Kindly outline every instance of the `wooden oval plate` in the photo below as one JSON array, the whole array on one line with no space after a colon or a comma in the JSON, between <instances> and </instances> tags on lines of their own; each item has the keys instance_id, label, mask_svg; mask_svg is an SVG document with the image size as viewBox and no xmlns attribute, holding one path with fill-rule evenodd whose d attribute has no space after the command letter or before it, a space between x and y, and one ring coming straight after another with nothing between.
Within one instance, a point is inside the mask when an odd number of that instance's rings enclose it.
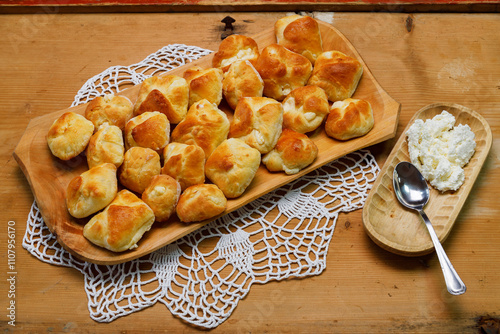
<instances>
[{"instance_id":1,"label":"wooden oval plate","mask_svg":"<svg viewBox=\"0 0 500 334\"><path fill-rule=\"evenodd\" d=\"M163 224L156 222L150 231L145 234L138 244L138 248L121 253L115 253L94 245L83 237L82 231L87 219L75 219L68 214L65 203L65 194L67 185L72 178L80 174L88 168L84 157L80 156L68 162L61 161L51 155L46 142L46 134L53 121L66 111L84 114L85 104L32 119L14 152L14 157L22 169L29 182L42 216L50 231L56 235L59 243L72 254L86 261L99 264L114 264L128 261L140 257L156 250L207 224L211 220L187 225L182 223L175 217ZM325 23L319 22L325 50L339 50L360 60L364 68L364 72L354 97L368 100L373 105L375 124L373 129L364 137L344 142L336 141L326 136L322 128L311 135L319 150L319 155L313 164L296 175L288 176L283 173L269 173L262 165L253 181L242 196L228 201L226 213L233 211L261 196L307 173L351 152L386 140L395 136L399 117L400 105L387 94L380 86L353 46L337 29ZM175 69L167 73L182 76L186 69L195 65L205 68L211 67L212 54L191 63ZM261 48L275 42L274 30L271 28L253 37ZM119 93L130 98L133 103L137 97L139 86L135 86Z\"/></svg>"},{"instance_id":2,"label":"wooden oval plate","mask_svg":"<svg viewBox=\"0 0 500 334\"><path fill-rule=\"evenodd\" d=\"M373 241L381 247L396 254L407 256L419 256L431 253L434 249L432 241L424 223L416 212L402 206L398 201L393 190L393 172L396 165L402 161L410 161L405 133L416 119L429 119L445 110L455 116L457 124L468 124L475 134L476 150L470 161L465 167L465 182L457 191L442 193L430 186L430 199L424 210L430 219L441 242L447 238L461 209L471 190L492 145L492 134L489 125L479 113L460 105L454 104L437 103L424 107L415 114L411 120L388 157L368 196L363 212L363 222L365 230Z\"/></svg>"}]
</instances>

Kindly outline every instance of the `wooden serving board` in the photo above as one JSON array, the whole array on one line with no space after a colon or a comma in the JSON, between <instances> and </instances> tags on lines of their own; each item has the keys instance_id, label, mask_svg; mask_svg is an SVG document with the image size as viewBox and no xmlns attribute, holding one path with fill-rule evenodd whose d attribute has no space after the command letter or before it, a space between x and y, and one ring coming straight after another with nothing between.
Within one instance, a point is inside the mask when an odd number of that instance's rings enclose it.
<instances>
[{"instance_id":1,"label":"wooden serving board","mask_svg":"<svg viewBox=\"0 0 500 334\"><path fill-rule=\"evenodd\" d=\"M405 133L416 119L429 119L445 110L455 116L457 124L468 124L475 134L476 148L475 152L468 164L464 167L465 175L464 184L456 191L450 191L442 193L430 186L430 199L424 210L429 218L441 242L447 238L461 209L471 190L492 145L492 135L490 127L484 118L478 113L461 105L453 104L438 103L424 107L414 115L393 149L375 182L363 209L363 222L365 230L374 242L384 249L397 254L407 256L419 256L431 253L434 249L433 244L425 224L420 218L417 212L406 208L398 202L393 189L393 172L396 165L402 161L410 161L407 142Z\"/></svg>"},{"instance_id":2,"label":"wooden serving board","mask_svg":"<svg viewBox=\"0 0 500 334\"><path fill-rule=\"evenodd\" d=\"M76 256L86 261L99 264L114 264L128 261L150 253L207 224L210 220L192 224L183 224L175 216L167 223L155 223L150 231L145 234L138 244L138 248L121 253L115 253L94 245L83 237L82 230L88 219L75 219L68 214L65 203L66 188L71 179L88 169L84 155L67 162L53 157L47 146L46 135L52 123L63 113L69 111L84 114L86 104L75 107L59 111L31 120L14 153L15 158L29 182L45 223L63 247ZM401 106L382 89L351 43L335 28L325 23L319 22L322 35L324 50L339 50L360 60L365 70L354 97L368 100L373 105L375 124L373 129L363 137L344 142L340 142L327 137L323 129L317 131L310 136L318 146L319 154L314 163L296 175L290 176L283 173L271 173L261 166L252 182L243 195L238 198L229 200L225 214L235 210L257 198L303 175L353 151L384 141L395 136ZM182 76L186 69L195 65L205 68L211 67L212 54L191 63L175 69L167 73ZM275 42L274 32L272 27L253 37L261 48ZM135 86L119 93L130 98L134 104L140 86Z\"/></svg>"}]
</instances>

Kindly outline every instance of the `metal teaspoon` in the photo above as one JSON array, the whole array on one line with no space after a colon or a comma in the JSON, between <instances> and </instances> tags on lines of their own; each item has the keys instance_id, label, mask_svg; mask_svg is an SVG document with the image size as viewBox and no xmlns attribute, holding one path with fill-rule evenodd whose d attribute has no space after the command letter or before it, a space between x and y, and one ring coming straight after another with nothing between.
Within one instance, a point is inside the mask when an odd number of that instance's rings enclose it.
<instances>
[{"instance_id":1,"label":"metal teaspoon","mask_svg":"<svg viewBox=\"0 0 500 334\"><path fill-rule=\"evenodd\" d=\"M417 168L412 164L408 162L401 162L396 165L393 174L393 185L396 196L401 204L408 208L418 211L424 222L429 232L441 266L449 294L458 295L465 293L466 287L455 270L445 252L441 244L429 219L423 210L429 199L429 189L424 178Z\"/></svg>"}]
</instances>

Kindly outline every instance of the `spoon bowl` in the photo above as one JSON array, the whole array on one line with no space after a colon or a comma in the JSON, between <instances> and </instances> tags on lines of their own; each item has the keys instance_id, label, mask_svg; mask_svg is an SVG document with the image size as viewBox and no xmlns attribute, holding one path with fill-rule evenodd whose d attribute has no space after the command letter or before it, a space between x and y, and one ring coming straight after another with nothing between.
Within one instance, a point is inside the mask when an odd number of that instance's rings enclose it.
<instances>
[{"instance_id":1,"label":"spoon bowl","mask_svg":"<svg viewBox=\"0 0 500 334\"><path fill-rule=\"evenodd\" d=\"M406 162L401 162L395 167L393 180L394 184L394 190L398 199L405 207L416 210L422 210L429 200L430 194L426 181L422 175L413 164Z\"/></svg>"},{"instance_id":2,"label":"spoon bowl","mask_svg":"<svg viewBox=\"0 0 500 334\"><path fill-rule=\"evenodd\" d=\"M430 192L425 179L417 168L412 164L408 162L401 162L396 165L393 174L393 185L396 196L400 203L406 207L417 211L423 219L431 237L435 249L438 256L448 290L451 294L456 295L462 294L466 291L466 287L455 270L445 252L437 236L431 223L423 209L429 200L430 196Z\"/></svg>"}]
</instances>

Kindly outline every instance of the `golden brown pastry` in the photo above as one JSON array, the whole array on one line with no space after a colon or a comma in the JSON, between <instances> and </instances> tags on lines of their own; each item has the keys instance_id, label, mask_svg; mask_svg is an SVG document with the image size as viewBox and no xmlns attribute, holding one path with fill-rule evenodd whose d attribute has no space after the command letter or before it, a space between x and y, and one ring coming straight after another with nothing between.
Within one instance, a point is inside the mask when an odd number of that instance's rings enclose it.
<instances>
[{"instance_id":1,"label":"golden brown pastry","mask_svg":"<svg viewBox=\"0 0 500 334\"><path fill-rule=\"evenodd\" d=\"M325 124L325 130L328 136L340 140L347 140L356 137L362 136L368 133L373 128L374 122L373 111L371 105L368 101L357 99L352 99L350 98L343 101L338 101L333 104L329 115Z\"/></svg>"},{"instance_id":2,"label":"golden brown pastry","mask_svg":"<svg viewBox=\"0 0 500 334\"><path fill-rule=\"evenodd\" d=\"M239 138L250 146L256 149L261 153L267 153L274 147L282 131L283 113L283 109L282 104L273 99L264 97L247 97L241 99L235 111L230 127L229 138Z\"/></svg>"},{"instance_id":3,"label":"golden brown pastry","mask_svg":"<svg viewBox=\"0 0 500 334\"><path fill-rule=\"evenodd\" d=\"M94 124L81 115L71 112L65 112L52 124L47 135L47 143L52 154L62 160L69 160L77 156L84 151L94 131Z\"/></svg>"},{"instance_id":4,"label":"golden brown pastry","mask_svg":"<svg viewBox=\"0 0 500 334\"><path fill-rule=\"evenodd\" d=\"M120 168L118 174L120 183L128 189L138 193L142 193L150 183L152 178L156 175L160 174L161 169L160 158L158 153L148 148L138 147L133 147L125 152L123 163Z\"/></svg>"},{"instance_id":5,"label":"golden brown pastry","mask_svg":"<svg viewBox=\"0 0 500 334\"><path fill-rule=\"evenodd\" d=\"M288 128L301 133L306 133L316 130L322 123L325 118L328 114L330 108L327 96L323 89L316 86L304 86L293 90L283 101L283 127Z\"/></svg>"},{"instance_id":6,"label":"golden brown pastry","mask_svg":"<svg viewBox=\"0 0 500 334\"><path fill-rule=\"evenodd\" d=\"M181 192L180 184L173 178L167 175L157 175L153 177L150 184L142 194L142 199L153 211L155 216L155 220L159 222L166 222L175 211Z\"/></svg>"},{"instance_id":7,"label":"golden brown pastry","mask_svg":"<svg viewBox=\"0 0 500 334\"><path fill-rule=\"evenodd\" d=\"M215 184L219 187L227 198L235 198L241 195L251 183L256 173L261 161L261 155L259 151L251 147L239 139L233 138L227 140L220 144L207 160L205 167L206 176Z\"/></svg>"},{"instance_id":8,"label":"golden brown pastry","mask_svg":"<svg viewBox=\"0 0 500 334\"><path fill-rule=\"evenodd\" d=\"M261 76L264 82L264 90L263 95L278 100L282 100L294 89L306 85L312 71L312 64L308 59L301 55L291 51L280 45L276 44L271 44L262 50L255 67Z\"/></svg>"},{"instance_id":9,"label":"golden brown pastry","mask_svg":"<svg viewBox=\"0 0 500 334\"><path fill-rule=\"evenodd\" d=\"M242 97L262 97L264 85L264 83L260 75L249 61L236 61L230 66L228 71L224 74L223 87L223 94L230 107L234 110Z\"/></svg>"},{"instance_id":10,"label":"golden brown pastry","mask_svg":"<svg viewBox=\"0 0 500 334\"><path fill-rule=\"evenodd\" d=\"M315 85L325 90L329 100L333 102L350 98L354 93L361 78L363 72L363 68L360 62L356 59L346 55L338 51L326 51L319 56L316 61L313 72L308 82L308 85Z\"/></svg>"},{"instance_id":11,"label":"golden brown pastry","mask_svg":"<svg viewBox=\"0 0 500 334\"><path fill-rule=\"evenodd\" d=\"M185 71L184 76L188 84L189 90L189 106L190 106L199 101L205 99L218 106L222 99L222 91L223 71L218 68L214 68L202 69L198 66L194 66Z\"/></svg>"},{"instance_id":12,"label":"golden brown pastry","mask_svg":"<svg viewBox=\"0 0 500 334\"><path fill-rule=\"evenodd\" d=\"M111 163L118 167L122 164L125 152L122 132L119 127L105 123L99 129L90 139L86 152L87 160L89 168L94 167L103 163Z\"/></svg>"},{"instance_id":13,"label":"golden brown pastry","mask_svg":"<svg viewBox=\"0 0 500 334\"><path fill-rule=\"evenodd\" d=\"M226 139L229 131L229 121L225 113L207 100L201 100L191 106L184 120L178 124L172 132L172 141L192 145L199 145L203 150L207 159L215 148Z\"/></svg>"},{"instance_id":14,"label":"golden brown pastry","mask_svg":"<svg viewBox=\"0 0 500 334\"><path fill-rule=\"evenodd\" d=\"M134 194L125 189L120 191L112 202L101 212L92 217L84 227L83 232L84 237L94 244L115 252L121 252L138 247L137 243L142 237L145 232L149 231L155 219L152 209Z\"/></svg>"},{"instance_id":15,"label":"golden brown pastry","mask_svg":"<svg viewBox=\"0 0 500 334\"><path fill-rule=\"evenodd\" d=\"M117 188L116 165L109 163L105 163L92 168L78 176L72 179L68 185L66 195L66 202L69 213L76 218L83 218L99 211L104 208L113 200L117 193Z\"/></svg>"},{"instance_id":16,"label":"golden brown pastry","mask_svg":"<svg viewBox=\"0 0 500 334\"><path fill-rule=\"evenodd\" d=\"M309 59L313 65L318 56L323 52L322 40L319 26L316 20L308 16L294 15L290 15L277 20L275 24L275 35L277 39L277 43L292 51L302 55Z\"/></svg>"},{"instance_id":17,"label":"golden brown pastry","mask_svg":"<svg viewBox=\"0 0 500 334\"><path fill-rule=\"evenodd\" d=\"M162 76L153 76L144 80L141 84L138 97L134 107L134 115L138 115L147 112L157 111L166 115L170 123L177 124L185 117L188 108L189 94L189 88L187 82L184 78L174 75L166 75Z\"/></svg>"},{"instance_id":18,"label":"golden brown pastry","mask_svg":"<svg viewBox=\"0 0 500 334\"><path fill-rule=\"evenodd\" d=\"M210 219L224 212L227 204L227 200L223 193L216 185L210 184L198 184L200 185L195 185L188 188L181 194L176 209L177 215L182 222L188 223Z\"/></svg>"},{"instance_id":19,"label":"golden brown pastry","mask_svg":"<svg viewBox=\"0 0 500 334\"><path fill-rule=\"evenodd\" d=\"M133 115L133 104L127 97L118 95L108 94L107 95L94 98L87 106L85 113L85 117L93 123L97 130L102 124L106 123L117 126L122 130L124 129L126 123Z\"/></svg>"},{"instance_id":20,"label":"golden brown pastry","mask_svg":"<svg viewBox=\"0 0 500 334\"><path fill-rule=\"evenodd\" d=\"M312 163L316 158L318 154L318 149L314 142L306 135L289 129L284 129L275 148L263 157L262 161L270 172L283 171L287 174L295 174Z\"/></svg>"},{"instance_id":21,"label":"golden brown pastry","mask_svg":"<svg viewBox=\"0 0 500 334\"><path fill-rule=\"evenodd\" d=\"M205 183L205 154L202 148L196 145L187 145L187 144L172 142L164 148L164 165L161 172L172 177L179 182L182 190L184 190L190 186Z\"/></svg>"},{"instance_id":22,"label":"golden brown pastry","mask_svg":"<svg viewBox=\"0 0 500 334\"><path fill-rule=\"evenodd\" d=\"M224 39L220 44L218 51L214 55L212 61L212 66L215 68L221 68L224 72L228 70L230 65L234 62L240 60L247 60L254 64L259 56L259 51L257 43L251 38L243 35L233 34Z\"/></svg>"},{"instance_id":23,"label":"golden brown pastry","mask_svg":"<svg viewBox=\"0 0 500 334\"><path fill-rule=\"evenodd\" d=\"M126 149L137 146L149 148L158 152L160 152L169 143L170 137L170 124L166 115L156 111L154 112L146 112L134 117L127 122L124 133Z\"/></svg>"}]
</instances>

